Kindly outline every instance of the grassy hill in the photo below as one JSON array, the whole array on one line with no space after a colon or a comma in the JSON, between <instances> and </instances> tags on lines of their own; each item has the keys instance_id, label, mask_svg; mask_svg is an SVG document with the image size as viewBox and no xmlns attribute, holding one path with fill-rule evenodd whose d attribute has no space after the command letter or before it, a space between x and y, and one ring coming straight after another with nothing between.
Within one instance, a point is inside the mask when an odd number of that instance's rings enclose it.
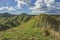
<instances>
[{"instance_id":1,"label":"grassy hill","mask_svg":"<svg viewBox=\"0 0 60 40\"><path fill-rule=\"evenodd\" d=\"M20 15L18 15L11 17L3 19L3 21L0 20L0 30L5 30L10 28L15 27L21 24L22 23L24 23L28 21L31 17L29 15L25 15L24 13L24 15L22 14Z\"/></svg>"},{"instance_id":2,"label":"grassy hill","mask_svg":"<svg viewBox=\"0 0 60 40\"><path fill-rule=\"evenodd\" d=\"M59 17L45 14L43 14L32 16L34 15L20 14L22 15L17 15L12 17L6 18L8 19L3 19L3 21L0 20L0 40L55 40L53 39L58 40L59 40L59 31L60 21L59 23L60 19L59 21L60 15ZM57 36L57 34L58 34L58 35Z\"/></svg>"}]
</instances>

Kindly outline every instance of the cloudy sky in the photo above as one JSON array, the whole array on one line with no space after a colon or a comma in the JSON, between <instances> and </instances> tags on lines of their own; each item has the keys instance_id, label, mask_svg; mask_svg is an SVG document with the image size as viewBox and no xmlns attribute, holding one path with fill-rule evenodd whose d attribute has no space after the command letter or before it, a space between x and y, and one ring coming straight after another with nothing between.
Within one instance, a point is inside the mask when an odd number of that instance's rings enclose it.
<instances>
[{"instance_id":1,"label":"cloudy sky","mask_svg":"<svg viewBox=\"0 0 60 40\"><path fill-rule=\"evenodd\" d=\"M30 14L34 14L45 13L45 12L48 13L60 13L60 0L0 0L0 13L5 12L13 13L14 14L26 13Z\"/></svg>"}]
</instances>

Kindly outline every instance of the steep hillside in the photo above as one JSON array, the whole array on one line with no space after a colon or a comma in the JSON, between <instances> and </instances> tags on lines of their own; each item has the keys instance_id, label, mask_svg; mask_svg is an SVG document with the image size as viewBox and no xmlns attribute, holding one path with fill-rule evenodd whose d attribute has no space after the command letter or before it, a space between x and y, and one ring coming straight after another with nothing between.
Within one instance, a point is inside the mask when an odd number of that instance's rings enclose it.
<instances>
[{"instance_id":1,"label":"steep hillside","mask_svg":"<svg viewBox=\"0 0 60 40\"><path fill-rule=\"evenodd\" d=\"M0 23L0 40L55 40L53 39L58 40L60 39L59 36L59 31L60 21L59 23L60 19L59 21L60 15L59 17L45 14L43 14L32 16L34 15L20 14L22 15L17 15L12 17L6 18L8 19L3 19Z\"/></svg>"},{"instance_id":2,"label":"steep hillside","mask_svg":"<svg viewBox=\"0 0 60 40\"><path fill-rule=\"evenodd\" d=\"M0 13L0 24L3 20L3 22L9 18L12 17L16 16L17 15L10 14L7 12L3 13Z\"/></svg>"},{"instance_id":3,"label":"steep hillside","mask_svg":"<svg viewBox=\"0 0 60 40\"><path fill-rule=\"evenodd\" d=\"M60 21L59 18L60 17L54 16L43 14L42 14L38 16L37 17L38 20L35 20L38 22L37 27L46 27L47 28L48 27L55 30L55 31L59 31L60 22L58 21Z\"/></svg>"},{"instance_id":4,"label":"steep hillside","mask_svg":"<svg viewBox=\"0 0 60 40\"><path fill-rule=\"evenodd\" d=\"M7 18L2 21L0 21L0 30L5 30L13 27L17 27L15 26L22 24L20 23L24 23L28 21L31 17L29 15L25 15L21 14L22 15L18 15L11 17Z\"/></svg>"},{"instance_id":5,"label":"steep hillside","mask_svg":"<svg viewBox=\"0 0 60 40\"><path fill-rule=\"evenodd\" d=\"M37 28L36 25L37 27L35 18L31 18L28 22L24 23L23 23L20 25L16 27L5 31L6 32L1 32L0 35L1 35L0 38L2 40L52 40L55 39L51 36L46 36L46 34L44 33L45 32L40 29L42 28Z\"/></svg>"}]
</instances>

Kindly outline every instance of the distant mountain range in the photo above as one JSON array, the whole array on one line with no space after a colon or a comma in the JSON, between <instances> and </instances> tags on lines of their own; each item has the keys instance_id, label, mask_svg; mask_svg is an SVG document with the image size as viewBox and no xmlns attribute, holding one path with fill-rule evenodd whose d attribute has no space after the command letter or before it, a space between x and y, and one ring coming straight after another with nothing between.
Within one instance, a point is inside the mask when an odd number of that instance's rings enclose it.
<instances>
[{"instance_id":1,"label":"distant mountain range","mask_svg":"<svg viewBox=\"0 0 60 40\"><path fill-rule=\"evenodd\" d=\"M14 16L14 15L7 12L3 13L0 13L0 17L9 17Z\"/></svg>"}]
</instances>

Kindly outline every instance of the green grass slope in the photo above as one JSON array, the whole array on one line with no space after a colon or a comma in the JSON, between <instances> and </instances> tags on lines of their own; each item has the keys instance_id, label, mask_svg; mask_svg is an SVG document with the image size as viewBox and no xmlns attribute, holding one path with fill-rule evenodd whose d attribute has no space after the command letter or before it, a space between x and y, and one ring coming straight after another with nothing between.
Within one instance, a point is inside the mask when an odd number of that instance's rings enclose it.
<instances>
[{"instance_id":1,"label":"green grass slope","mask_svg":"<svg viewBox=\"0 0 60 40\"><path fill-rule=\"evenodd\" d=\"M21 15L16 16L6 19L6 22L4 19L4 21L0 23L0 25L3 25L1 26L2 28L1 30L0 33L0 40L59 40L59 36L58 36L56 31L57 31L59 27L59 23L57 21L59 20L57 20L53 17L49 15L43 14L41 14L37 16L29 16L25 14L21 14ZM8 29L4 31L2 31L3 28L3 30L6 28L8 28ZM54 37L54 32L56 32L55 36ZM8 27L11 27L10 30ZM47 21L46 22L46 20L47 20ZM54 25L56 26L53 26ZM57 29L56 30L56 28L57 28ZM57 39L57 37L58 37L58 38Z\"/></svg>"},{"instance_id":2,"label":"green grass slope","mask_svg":"<svg viewBox=\"0 0 60 40\"><path fill-rule=\"evenodd\" d=\"M21 24L22 23L26 23L31 17L29 15L25 15L21 14L22 15L17 15L12 17L6 18L2 20L0 20L0 30L6 30L10 28L15 27Z\"/></svg>"},{"instance_id":3,"label":"green grass slope","mask_svg":"<svg viewBox=\"0 0 60 40\"><path fill-rule=\"evenodd\" d=\"M54 39L51 35L49 36L45 36L47 35L43 33L45 32L40 29L42 28L37 28L36 22L36 18L35 20L36 16L35 18L31 18L28 22L24 23L20 23L22 24L18 26L5 31L1 31L0 34L0 40L53 40Z\"/></svg>"}]
</instances>

